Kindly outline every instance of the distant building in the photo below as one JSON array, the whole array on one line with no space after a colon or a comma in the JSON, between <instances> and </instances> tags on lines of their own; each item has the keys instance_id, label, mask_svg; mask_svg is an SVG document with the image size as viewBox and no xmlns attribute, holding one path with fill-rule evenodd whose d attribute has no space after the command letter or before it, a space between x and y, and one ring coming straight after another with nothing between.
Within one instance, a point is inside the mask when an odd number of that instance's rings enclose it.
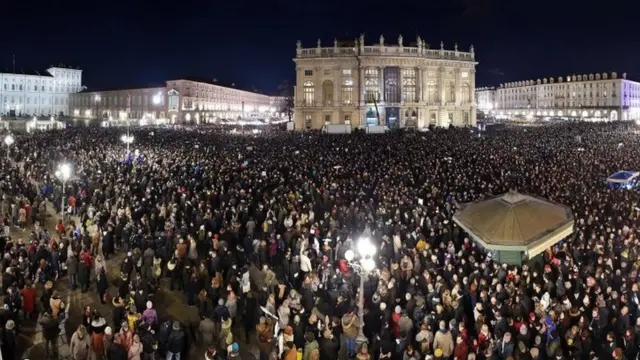
<instances>
[{"instance_id":1,"label":"distant building","mask_svg":"<svg viewBox=\"0 0 640 360\"><path fill-rule=\"evenodd\" d=\"M326 125L349 125L353 128L385 126L392 128L422 128L430 126L474 126L476 122L475 83L475 53L472 45L469 52L459 51L457 45L451 50L445 50L442 42L439 49L430 48L419 36L414 44L405 45L400 35L396 44L385 44L385 39L381 35L377 44L366 45L364 35L350 43L340 43L336 40L332 46L322 46L319 39L316 47L304 48L298 41L296 53L295 122L296 129L319 129Z\"/></svg>"},{"instance_id":2,"label":"distant building","mask_svg":"<svg viewBox=\"0 0 640 360\"><path fill-rule=\"evenodd\" d=\"M277 107L279 98L235 88L235 84L227 87L218 84L214 81L210 81L186 79L168 80L165 86L135 89L124 89L100 91L85 91L73 95L71 101L72 112L75 117L91 118L99 118L106 121L112 120L116 121L131 120L147 122L156 121L177 124L196 124L213 122L220 119L240 119L261 118L265 119L281 116L281 109Z\"/></svg>"},{"instance_id":3,"label":"distant building","mask_svg":"<svg viewBox=\"0 0 640 360\"><path fill-rule=\"evenodd\" d=\"M477 108L479 111L488 112L486 111L491 110L495 107L496 99L496 91L495 87L484 87L480 88L476 88L475 92Z\"/></svg>"},{"instance_id":4,"label":"distant building","mask_svg":"<svg viewBox=\"0 0 640 360\"><path fill-rule=\"evenodd\" d=\"M45 71L18 71L0 70L0 116L9 118L20 117L46 117L69 114L69 95L82 90L82 70L60 66L51 67Z\"/></svg>"},{"instance_id":5,"label":"distant building","mask_svg":"<svg viewBox=\"0 0 640 360\"><path fill-rule=\"evenodd\" d=\"M577 75L562 77L520 81L501 84L496 88L482 88L476 90L477 99L495 99L486 103L493 105L486 107L491 115L499 117L560 118L588 120L640 120L640 83L627 79L626 73L620 77L614 72L610 74L604 73ZM478 105L482 109L482 102Z\"/></svg>"}]
</instances>

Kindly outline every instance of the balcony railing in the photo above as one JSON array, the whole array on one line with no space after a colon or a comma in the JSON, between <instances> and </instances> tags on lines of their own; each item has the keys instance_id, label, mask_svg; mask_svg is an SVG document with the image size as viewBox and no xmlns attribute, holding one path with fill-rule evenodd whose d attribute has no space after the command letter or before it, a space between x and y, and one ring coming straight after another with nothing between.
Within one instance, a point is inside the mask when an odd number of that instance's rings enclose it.
<instances>
[{"instance_id":1,"label":"balcony railing","mask_svg":"<svg viewBox=\"0 0 640 360\"><path fill-rule=\"evenodd\" d=\"M383 46L376 45L374 46L364 46L362 55L397 56L415 57L433 59L472 61L475 59L475 53L436 49L427 49L415 47ZM356 48L346 47L322 47L320 48L315 48L299 49L297 57L301 58L320 57L329 57L352 56L357 55Z\"/></svg>"}]
</instances>

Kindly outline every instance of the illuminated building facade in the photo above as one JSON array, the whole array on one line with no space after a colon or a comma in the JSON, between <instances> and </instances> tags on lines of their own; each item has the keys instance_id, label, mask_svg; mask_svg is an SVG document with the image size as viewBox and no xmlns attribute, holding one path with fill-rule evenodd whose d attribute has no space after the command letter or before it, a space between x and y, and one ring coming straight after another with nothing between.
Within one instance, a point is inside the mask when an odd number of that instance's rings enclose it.
<instances>
[{"instance_id":1,"label":"illuminated building facade","mask_svg":"<svg viewBox=\"0 0 640 360\"><path fill-rule=\"evenodd\" d=\"M108 120L159 120L166 119L167 105L167 96L165 87L154 87L152 88L129 89L98 91L85 91L71 95L70 104L73 117Z\"/></svg>"},{"instance_id":2,"label":"illuminated building facade","mask_svg":"<svg viewBox=\"0 0 640 360\"><path fill-rule=\"evenodd\" d=\"M171 123L207 123L222 119L268 118L276 115L280 110L272 105L272 97L262 94L235 88L235 83L228 87L217 84L215 80L210 82L199 80L180 79L167 81L167 88L169 99L168 115Z\"/></svg>"},{"instance_id":3,"label":"illuminated building facade","mask_svg":"<svg viewBox=\"0 0 640 360\"><path fill-rule=\"evenodd\" d=\"M196 124L213 122L222 119L233 119L266 118L278 116L282 110L276 107L279 103L279 98L235 88L233 83L231 87L219 86L215 81L209 82L183 79L166 81L166 87L158 87L135 89L123 89L107 91L84 91L71 97L72 116L86 118L99 118L103 120L131 120L149 123Z\"/></svg>"},{"instance_id":4,"label":"illuminated building facade","mask_svg":"<svg viewBox=\"0 0 640 360\"><path fill-rule=\"evenodd\" d=\"M5 70L0 72L0 116L9 117L34 117L46 117L69 114L69 95L82 90L82 70L59 66L51 67L45 71L39 72L35 71L29 72L22 71L18 72Z\"/></svg>"},{"instance_id":5,"label":"illuminated building facade","mask_svg":"<svg viewBox=\"0 0 640 360\"><path fill-rule=\"evenodd\" d=\"M474 126L476 122L475 83L475 53L472 45L469 52L459 51L457 45L451 50L445 50L442 42L439 49L431 49L419 36L414 44L404 45L402 36L398 36L398 44L385 44L384 36L380 36L378 44L366 45L364 35L352 42L340 44L336 39L331 47L323 47L319 39L316 47L304 48L298 41L295 60L296 66L295 129L319 129L326 125L347 124L353 128L372 126L386 126L390 128L424 128L430 126Z\"/></svg>"},{"instance_id":6,"label":"illuminated building facade","mask_svg":"<svg viewBox=\"0 0 640 360\"><path fill-rule=\"evenodd\" d=\"M640 120L640 83L628 79L625 73L620 77L614 72L609 74L604 73L577 75L571 75L566 77L548 78L505 83L494 89L479 89L476 94L478 99L494 97L493 106L482 110L488 110L490 115L507 118L516 117L568 118L594 121L601 120Z\"/></svg>"}]
</instances>

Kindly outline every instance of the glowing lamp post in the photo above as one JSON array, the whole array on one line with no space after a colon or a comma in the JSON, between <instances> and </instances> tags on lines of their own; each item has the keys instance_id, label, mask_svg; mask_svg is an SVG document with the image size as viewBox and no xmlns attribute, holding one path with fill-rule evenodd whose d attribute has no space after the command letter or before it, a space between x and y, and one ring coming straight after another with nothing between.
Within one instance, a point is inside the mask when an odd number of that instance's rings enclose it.
<instances>
[{"instance_id":1,"label":"glowing lamp post","mask_svg":"<svg viewBox=\"0 0 640 360\"><path fill-rule=\"evenodd\" d=\"M15 141L12 135L8 135L4 137L4 142L7 147L7 158L10 158L10 148L11 146L14 142Z\"/></svg>"},{"instance_id":2,"label":"glowing lamp post","mask_svg":"<svg viewBox=\"0 0 640 360\"><path fill-rule=\"evenodd\" d=\"M121 140L123 142L126 144L126 151L128 155L130 151L130 145L134 140L134 139L133 135L125 134L126 135L122 135Z\"/></svg>"},{"instance_id":3,"label":"glowing lamp post","mask_svg":"<svg viewBox=\"0 0 640 360\"><path fill-rule=\"evenodd\" d=\"M345 258L351 266L358 274L360 278L358 301L358 334L356 340L357 344L361 345L367 342L367 339L363 332L364 318L364 285L365 277L375 269L375 262L372 257L376 254L376 249L369 238L359 238L356 248L359 256L359 260L354 260L356 255L352 249L345 251Z\"/></svg>"},{"instance_id":4,"label":"glowing lamp post","mask_svg":"<svg viewBox=\"0 0 640 360\"><path fill-rule=\"evenodd\" d=\"M71 175L71 167L68 163L64 163L59 165L57 171L56 169L55 175L62 183L61 209L61 218L64 219L64 210L65 200L66 182L70 179Z\"/></svg>"}]
</instances>

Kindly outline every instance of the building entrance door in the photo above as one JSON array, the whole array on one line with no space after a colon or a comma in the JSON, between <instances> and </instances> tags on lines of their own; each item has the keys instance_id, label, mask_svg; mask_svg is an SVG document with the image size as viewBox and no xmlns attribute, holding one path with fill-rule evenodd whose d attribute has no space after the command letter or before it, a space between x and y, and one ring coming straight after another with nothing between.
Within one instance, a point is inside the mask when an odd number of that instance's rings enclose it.
<instances>
[{"instance_id":1,"label":"building entrance door","mask_svg":"<svg viewBox=\"0 0 640 360\"><path fill-rule=\"evenodd\" d=\"M389 107L387 108L386 109L386 124L389 129L398 129L399 127L399 117L400 111L399 107Z\"/></svg>"}]
</instances>

